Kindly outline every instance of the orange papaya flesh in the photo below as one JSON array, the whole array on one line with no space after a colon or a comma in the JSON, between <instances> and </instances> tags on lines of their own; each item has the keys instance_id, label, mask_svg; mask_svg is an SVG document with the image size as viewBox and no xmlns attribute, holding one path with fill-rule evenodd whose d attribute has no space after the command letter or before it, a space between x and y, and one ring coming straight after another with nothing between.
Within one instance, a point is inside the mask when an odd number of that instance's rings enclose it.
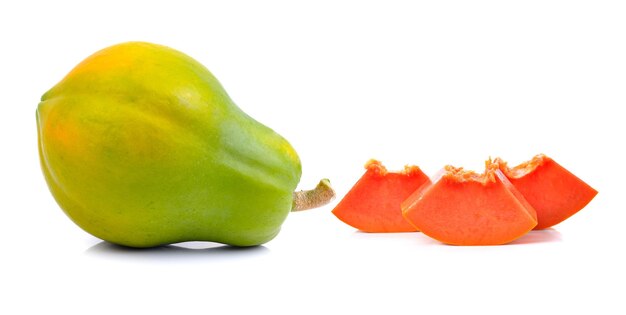
<instances>
[{"instance_id":1,"label":"orange papaya flesh","mask_svg":"<svg viewBox=\"0 0 626 315\"><path fill-rule=\"evenodd\" d=\"M482 174L447 165L432 179L432 183L419 189L404 201L401 205L404 217L418 229L427 235L443 243L454 245L496 245L508 243L524 235L535 227L537 223L536 214L533 208L515 188L498 168L497 164L487 161L486 171Z\"/></svg>"},{"instance_id":2,"label":"orange papaya flesh","mask_svg":"<svg viewBox=\"0 0 626 315\"><path fill-rule=\"evenodd\" d=\"M535 229L544 229L555 225L567 219L582 209L597 195L597 191L546 155L540 154L528 161L514 167L509 168L506 162L499 158L495 160L500 169L509 180L533 207L537 211L538 223Z\"/></svg>"},{"instance_id":3,"label":"orange papaya flesh","mask_svg":"<svg viewBox=\"0 0 626 315\"><path fill-rule=\"evenodd\" d=\"M422 185L430 181L418 166L406 166L402 172L389 172L378 160L370 160L365 164L366 171L362 176L332 211L337 218L356 229L366 232L412 232L417 230L403 218L400 206L401 202Z\"/></svg>"}]
</instances>

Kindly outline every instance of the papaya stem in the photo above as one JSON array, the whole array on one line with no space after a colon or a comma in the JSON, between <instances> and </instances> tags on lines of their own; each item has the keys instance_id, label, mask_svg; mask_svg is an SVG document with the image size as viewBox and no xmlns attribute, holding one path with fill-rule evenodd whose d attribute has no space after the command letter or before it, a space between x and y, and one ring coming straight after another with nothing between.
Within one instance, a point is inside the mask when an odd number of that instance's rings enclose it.
<instances>
[{"instance_id":1,"label":"papaya stem","mask_svg":"<svg viewBox=\"0 0 626 315\"><path fill-rule=\"evenodd\" d=\"M304 190L298 191L293 193L293 200L292 211L299 211L311 209L315 208L320 207L327 204L334 199L335 193L330 184L330 181L327 179L322 179L314 189L310 190Z\"/></svg>"}]
</instances>

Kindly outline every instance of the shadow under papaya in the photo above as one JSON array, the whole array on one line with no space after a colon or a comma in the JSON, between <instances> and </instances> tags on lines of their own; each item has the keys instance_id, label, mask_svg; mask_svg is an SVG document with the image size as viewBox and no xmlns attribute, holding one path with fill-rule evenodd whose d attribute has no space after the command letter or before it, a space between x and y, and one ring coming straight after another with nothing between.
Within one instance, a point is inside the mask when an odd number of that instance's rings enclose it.
<instances>
[{"instance_id":1,"label":"shadow under papaya","mask_svg":"<svg viewBox=\"0 0 626 315\"><path fill-rule=\"evenodd\" d=\"M541 243L554 242L558 242L562 240L561 233L553 228L546 228L548 229L537 230L533 230L516 240L508 244L511 244L509 245L528 244Z\"/></svg>"},{"instance_id":2,"label":"shadow under papaya","mask_svg":"<svg viewBox=\"0 0 626 315\"><path fill-rule=\"evenodd\" d=\"M109 258L114 257L129 259L152 259L156 260L171 259L205 259L209 258L222 259L227 259L244 257L249 256L260 256L269 253L269 249L262 245L247 247L238 247L216 243L208 242L187 242L161 246L150 248L135 248L123 246L103 241L102 241L85 250L85 254L90 256L105 257Z\"/></svg>"}]
</instances>

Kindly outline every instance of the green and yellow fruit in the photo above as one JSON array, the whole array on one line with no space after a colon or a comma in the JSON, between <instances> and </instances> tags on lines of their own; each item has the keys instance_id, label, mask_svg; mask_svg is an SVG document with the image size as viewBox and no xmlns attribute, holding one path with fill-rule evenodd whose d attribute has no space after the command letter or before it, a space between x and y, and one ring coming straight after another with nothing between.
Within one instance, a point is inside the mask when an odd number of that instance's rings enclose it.
<instances>
[{"instance_id":1,"label":"green and yellow fruit","mask_svg":"<svg viewBox=\"0 0 626 315\"><path fill-rule=\"evenodd\" d=\"M42 169L52 194L65 213L81 228L99 238L118 244L135 247L148 247L187 241L210 241L239 246L251 246L265 243L276 236L283 222L293 206L294 191L301 177L301 165L297 153L283 137L246 114L234 104L215 77L202 65L187 55L167 47L143 42L129 42L109 47L94 54L79 64L59 83L43 95L37 110L38 141Z\"/></svg>"}]
</instances>

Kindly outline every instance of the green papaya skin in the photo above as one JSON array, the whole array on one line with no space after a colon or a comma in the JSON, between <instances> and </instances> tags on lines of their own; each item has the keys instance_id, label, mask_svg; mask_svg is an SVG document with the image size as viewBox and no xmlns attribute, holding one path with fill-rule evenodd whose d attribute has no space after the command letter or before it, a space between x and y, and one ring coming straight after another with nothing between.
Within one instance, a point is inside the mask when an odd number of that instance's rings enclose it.
<instances>
[{"instance_id":1,"label":"green papaya skin","mask_svg":"<svg viewBox=\"0 0 626 315\"><path fill-rule=\"evenodd\" d=\"M186 241L209 241L238 246L252 246L262 244L274 238L292 208L293 194L302 174L298 154L282 136L247 115L233 103L216 78L202 65L187 55L167 47L143 42L129 42L103 49L84 60L42 97L37 110L38 141L41 166L50 190L59 205L76 224L89 233L106 241L132 247L149 247Z\"/></svg>"}]
</instances>

